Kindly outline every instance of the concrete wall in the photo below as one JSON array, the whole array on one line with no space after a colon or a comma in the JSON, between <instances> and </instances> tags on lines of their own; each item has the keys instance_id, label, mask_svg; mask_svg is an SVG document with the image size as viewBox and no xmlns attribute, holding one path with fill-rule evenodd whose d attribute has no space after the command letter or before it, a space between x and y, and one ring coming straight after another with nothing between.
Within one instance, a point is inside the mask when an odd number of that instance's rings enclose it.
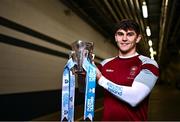
<instances>
[{"instance_id":1,"label":"concrete wall","mask_svg":"<svg viewBox=\"0 0 180 122\"><path fill-rule=\"evenodd\" d=\"M167 66L163 69L162 67L161 71L160 80L162 80L162 82L171 84L176 86L177 87L180 87L180 55L176 56L178 57L171 58L171 62L165 65ZM177 86L175 85L179 85Z\"/></svg>"},{"instance_id":2,"label":"concrete wall","mask_svg":"<svg viewBox=\"0 0 180 122\"><path fill-rule=\"evenodd\" d=\"M61 79L63 68L67 60L67 57L70 50L70 44L76 40L92 41L95 43L94 52L100 58L96 58L96 62L100 62L102 59L114 56L117 53L115 47L109 43L107 39L103 37L100 33L95 30L74 13L65 6L58 0L0 0L0 12L2 25L0 25L0 31L1 35L0 44L0 94L4 94L21 93L26 92L56 90L61 89Z\"/></svg>"}]
</instances>

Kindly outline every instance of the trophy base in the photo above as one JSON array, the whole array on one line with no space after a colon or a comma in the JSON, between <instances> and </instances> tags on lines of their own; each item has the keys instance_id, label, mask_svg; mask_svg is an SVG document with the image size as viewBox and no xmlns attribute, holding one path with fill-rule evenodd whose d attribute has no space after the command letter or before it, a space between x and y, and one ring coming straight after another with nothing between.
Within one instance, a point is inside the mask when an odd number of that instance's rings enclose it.
<instances>
[{"instance_id":1,"label":"trophy base","mask_svg":"<svg viewBox=\"0 0 180 122\"><path fill-rule=\"evenodd\" d=\"M77 74L78 88L80 93L85 93L86 83L85 78L86 80L86 75L84 74Z\"/></svg>"}]
</instances>

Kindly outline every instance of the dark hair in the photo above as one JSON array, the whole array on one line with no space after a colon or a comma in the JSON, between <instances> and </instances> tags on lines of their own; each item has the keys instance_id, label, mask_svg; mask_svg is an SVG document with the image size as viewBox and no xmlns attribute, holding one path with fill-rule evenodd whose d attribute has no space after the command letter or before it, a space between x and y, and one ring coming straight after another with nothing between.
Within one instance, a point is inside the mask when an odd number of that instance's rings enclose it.
<instances>
[{"instance_id":1,"label":"dark hair","mask_svg":"<svg viewBox=\"0 0 180 122\"><path fill-rule=\"evenodd\" d=\"M140 28L138 24L133 20L125 19L124 19L122 20L118 23L117 23L114 28L114 32L115 34L117 30L122 29L126 31L129 30L134 30L138 36L140 33Z\"/></svg>"}]
</instances>

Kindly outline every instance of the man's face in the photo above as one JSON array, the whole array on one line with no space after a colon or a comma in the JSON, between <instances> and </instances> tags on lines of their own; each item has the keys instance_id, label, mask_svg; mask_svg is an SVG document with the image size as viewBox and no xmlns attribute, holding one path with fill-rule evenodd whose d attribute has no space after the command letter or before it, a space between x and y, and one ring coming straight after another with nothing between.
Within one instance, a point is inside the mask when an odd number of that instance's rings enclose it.
<instances>
[{"instance_id":1,"label":"man's face","mask_svg":"<svg viewBox=\"0 0 180 122\"><path fill-rule=\"evenodd\" d=\"M125 31L125 30L120 29L118 30L117 31L115 35L115 39L119 48L120 52L126 54L131 54L135 52L136 52L136 43L138 43L140 41L141 37L139 34L138 36L134 30L129 30Z\"/></svg>"}]
</instances>

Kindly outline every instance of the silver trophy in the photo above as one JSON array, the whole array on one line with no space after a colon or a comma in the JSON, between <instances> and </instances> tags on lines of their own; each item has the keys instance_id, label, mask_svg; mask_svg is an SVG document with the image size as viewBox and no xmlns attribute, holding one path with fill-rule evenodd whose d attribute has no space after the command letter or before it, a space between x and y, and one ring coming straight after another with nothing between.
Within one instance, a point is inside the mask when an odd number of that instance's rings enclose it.
<instances>
[{"instance_id":1,"label":"silver trophy","mask_svg":"<svg viewBox=\"0 0 180 122\"><path fill-rule=\"evenodd\" d=\"M73 70L73 73L75 73L77 77L76 78L78 82L78 87L80 92L84 92L85 90L85 77L86 73L82 66L83 64L84 59L87 58L91 62L89 63L93 63L94 58L95 54L94 56L93 51L94 46L93 42L84 42L80 40L78 40L73 43L72 44L72 50L70 56L77 65L74 66L72 70Z\"/></svg>"}]
</instances>

